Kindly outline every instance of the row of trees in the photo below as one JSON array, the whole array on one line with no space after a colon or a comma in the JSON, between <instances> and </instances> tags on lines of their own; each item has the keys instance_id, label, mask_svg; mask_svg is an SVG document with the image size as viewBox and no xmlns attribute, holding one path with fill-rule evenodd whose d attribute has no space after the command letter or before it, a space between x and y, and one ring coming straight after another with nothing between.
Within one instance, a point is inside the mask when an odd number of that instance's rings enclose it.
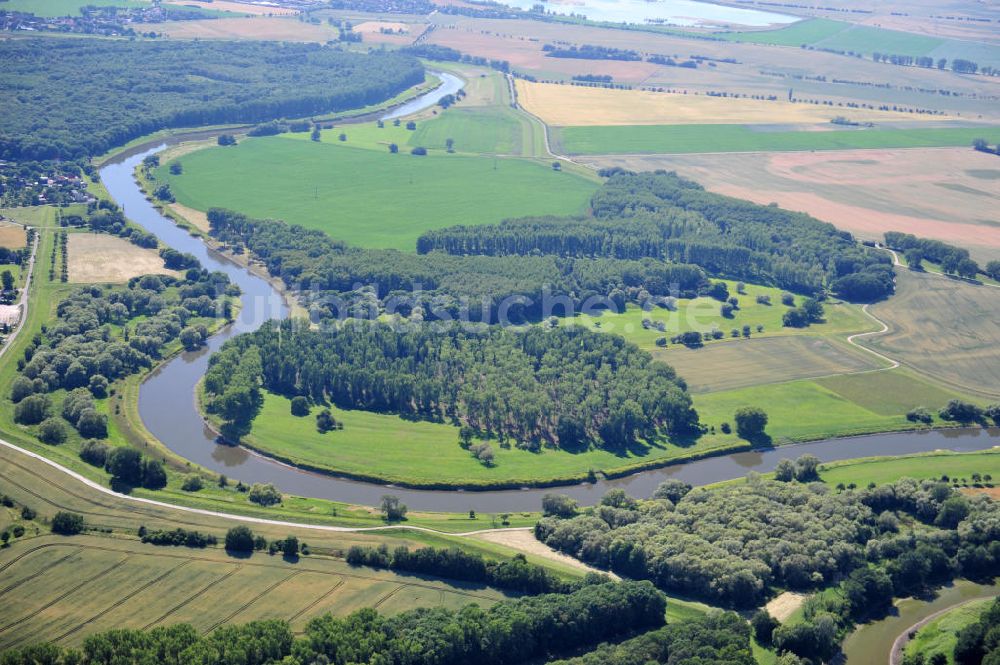
<instances>
[{"instance_id":1,"label":"row of trees","mask_svg":"<svg viewBox=\"0 0 1000 665\"><path fill-rule=\"evenodd\" d=\"M138 663L199 663L203 665L262 665L279 662L294 665L321 663L407 663L411 665L463 665L474 662L484 665L511 665L541 660L664 625L665 599L649 582L591 583L570 594L540 595L504 601L486 609L470 604L458 610L440 608L411 610L389 618L370 608L340 618L327 614L309 621L302 636L295 638L286 622L273 620L223 626L204 636L187 623L148 631L120 629L88 636L79 652L51 645L31 647L4 653L4 665L131 662Z\"/></svg>"},{"instance_id":2,"label":"row of trees","mask_svg":"<svg viewBox=\"0 0 1000 665\"><path fill-rule=\"evenodd\" d=\"M899 232L886 232L884 236L886 246L891 249L903 252L909 267L915 270L921 270L923 259L940 264L942 271L948 274L955 274L968 278L975 278L980 271L979 265L971 259L968 250L938 240L918 237L911 234Z\"/></svg>"},{"instance_id":3,"label":"row of trees","mask_svg":"<svg viewBox=\"0 0 1000 665\"><path fill-rule=\"evenodd\" d=\"M390 52L352 53L316 44L192 41L167 44L147 41L34 39L0 42L0 59L6 64L0 75L0 86L20 91L8 99L8 107L0 120L0 159L26 159L77 158L101 153L137 137L168 127L190 127L229 123L251 123L282 117L301 117L361 107L383 101L424 80L423 66L414 58Z\"/></svg>"},{"instance_id":4,"label":"row of trees","mask_svg":"<svg viewBox=\"0 0 1000 665\"><path fill-rule=\"evenodd\" d=\"M205 383L208 409L232 423L230 429L240 432L259 404L258 386L289 397L304 396L317 403L331 402L341 408L397 413L429 420L450 419L464 424L482 435L513 439L531 448L550 443L573 451L594 444L620 450L637 439L696 430L699 422L683 383L673 369L619 337L592 332L580 327L546 329L535 326L519 333L496 326L472 330L456 325L411 324L401 327L375 322L349 322L335 330L314 330L291 320L230 340L211 360Z\"/></svg>"},{"instance_id":5,"label":"row of trees","mask_svg":"<svg viewBox=\"0 0 1000 665\"><path fill-rule=\"evenodd\" d=\"M591 202L594 219L554 217L507 221L491 225L454 227L425 233L418 241L418 252L443 251L455 254L483 254L495 256L550 254L561 256L600 256L624 259L654 258L699 265L710 274L774 285L800 292L818 293L828 286L846 296L884 297L892 292L891 263L888 258L856 243L849 234L809 216L707 192L697 184L669 172L634 173L613 169L601 173L609 178L602 189L595 193Z\"/></svg>"},{"instance_id":6,"label":"row of trees","mask_svg":"<svg viewBox=\"0 0 1000 665\"><path fill-rule=\"evenodd\" d=\"M635 578L651 579L661 588L696 596L714 603L745 607L761 604L774 588L807 589L825 586L865 566L876 566L892 580L890 596L917 594L929 585L958 574L974 578L985 575L1000 561L1000 506L986 499L966 499L946 483L907 480L866 490L832 493L820 483L807 483L815 478L816 460L802 460L787 471L786 481L796 477L806 483L767 481L754 477L743 485L686 492L667 487L650 501L636 502L619 493L610 494L596 507L570 517L552 512L535 526L536 536L547 544L597 566ZM926 526L908 533L900 533L901 522L916 520ZM919 560L909 556L918 549Z\"/></svg>"},{"instance_id":7,"label":"row of trees","mask_svg":"<svg viewBox=\"0 0 1000 665\"><path fill-rule=\"evenodd\" d=\"M414 550L402 545L390 551L384 544L378 547L366 546L352 546L346 556L347 562L352 565L391 569L484 584L498 588L531 594L552 593L566 593L578 588L578 584L565 582L538 565L528 563L523 554L518 553L508 560L486 560L479 554L465 552L457 548L439 549L431 547L424 547Z\"/></svg>"},{"instance_id":8,"label":"row of trees","mask_svg":"<svg viewBox=\"0 0 1000 665\"><path fill-rule=\"evenodd\" d=\"M245 249L265 262L270 274L281 278L290 288L309 289L312 311L316 316L374 318L388 311L422 319L456 319L464 316L473 321L497 321L501 316L514 323L578 311L584 306L609 307L621 311L629 300L639 301L651 296L693 296L709 285L703 268L654 259L582 258L531 255L526 249L522 255L470 256L432 252L420 255L392 250L349 249L322 232L271 220L254 220L233 211L212 208L208 214L212 235L233 248Z\"/></svg>"}]
</instances>

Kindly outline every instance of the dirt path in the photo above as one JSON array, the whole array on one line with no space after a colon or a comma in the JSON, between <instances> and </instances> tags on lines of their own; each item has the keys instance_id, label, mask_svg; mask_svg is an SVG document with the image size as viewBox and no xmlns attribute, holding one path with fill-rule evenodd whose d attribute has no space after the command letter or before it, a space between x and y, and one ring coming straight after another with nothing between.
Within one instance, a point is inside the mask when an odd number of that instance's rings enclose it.
<instances>
[{"instance_id":1,"label":"dirt path","mask_svg":"<svg viewBox=\"0 0 1000 665\"><path fill-rule=\"evenodd\" d=\"M801 593L786 591L773 599L766 604L765 608L770 615L777 620L782 623L799 608L808 596Z\"/></svg>"},{"instance_id":2,"label":"dirt path","mask_svg":"<svg viewBox=\"0 0 1000 665\"><path fill-rule=\"evenodd\" d=\"M516 550L560 563L583 571L604 574L615 579L621 578L613 573L594 568L570 556L557 551L536 539L531 526L523 528L476 532L470 537L506 546Z\"/></svg>"},{"instance_id":3,"label":"dirt path","mask_svg":"<svg viewBox=\"0 0 1000 665\"><path fill-rule=\"evenodd\" d=\"M901 665L903 658L903 652L910 639L910 634L915 634L918 630L942 615L970 603L977 602L982 599L976 598L961 602L938 611L926 617L920 621L912 625L905 630L897 637L892 646L889 657L889 665Z\"/></svg>"}]
</instances>

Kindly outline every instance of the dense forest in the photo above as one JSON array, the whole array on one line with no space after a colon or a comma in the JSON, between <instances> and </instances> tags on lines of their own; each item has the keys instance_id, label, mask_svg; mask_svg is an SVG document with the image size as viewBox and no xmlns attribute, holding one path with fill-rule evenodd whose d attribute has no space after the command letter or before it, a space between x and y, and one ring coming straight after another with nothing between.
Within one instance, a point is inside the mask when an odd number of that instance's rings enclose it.
<instances>
[{"instance_id":1,"label":"dense forest","mask_svg":"<svg viewBox=\"0 0 1000 665\"><path fill-rule=\"evenodd\" d=\"M610 492L598 506L571 517L551 514L536 525L536 536L547 544L597 566L634 578L649 579L661 588L702 598L712 603L748 608L763 603L775 587L806 590L826 586L853 571L872 567L888 578L889 597L919 594L929 586L959 575L975 579L997 574L1000 549L1000 506L984 497L965 498L946 483L905 479L877 488L833 492L820 483L769 481L750 477L746 483L712 490L664 487L650 501L636 501L619 492ZM795 472L803 481L815 476L815 460L802 459Z\"/></svg>"},{"instance_id":2,"label":"dense forest","mask_svg":"<svg viewBox=\"0 0 1000 665\"><path fill-rule=\"evenodd\" d=\"M258 384L270 391L290 397L303 395L320 404L331 402L341 408L400 414L435 421L447 419L465 425L479 434L532 449L548 444L575 451L593 444L621 451L637 440L693 431L699 423L685 386L672 368L617 336L592 332L578 326L551 328L532 326L521 332L493 325L472 329L456 324L349 322L334 329L313 330L295 321L286 321L231 340L212 359L204 382L208 409L230 422L230 432L246 431L244 424L256 414Z\"/></svg>"},{"instance_id":3,"label":"dense forest","mask_svg":"<svg viewBox=\"0 0 1000 665\"><path fill-rule=\"evenodd\" d=\"M166 43L143 41L63 39L0 40L0 85L6 92L0 106L0 159L31 160L80 157L99 154L143 135L168 127L193 127L226 123L252 123L282 117L300 117L360 107L385 100L424 80L423 66L413 57L380 51L369 54L350 53L319 45L263 42L181 41Z\"/></svg>"},{"instance_id":4,"label":"dense forest","mask_svg":"<svg viewBox=\"0 0 1000 665\"><path fill-rule=\"evenodd\" d=\"M223 626L204 636L187 623L145 631L125 629L96 634L85 639L80 652L48 644L6 652L0 659L4 665L66 664L73 663L197 663L201 665L263 665L267 664L310 665L318 663L383 665L395 662L410 665L511 665L532 662L663 626L666 600L649 582L591 583L572 593L531 596L505 601L484 610L473 603L456 611L443 608L410 610L389 618L372 609L362 609L340 619L327 614L309 621L302 636L294 637L287 623L275 620Z\"/></svg>"},{"instance_id":5,"label":"dense forest","mask_svg":"<svg viewBox=\"0 0 1000 665\"><path fill-rule=\"evenodd\" d=\"M707 615L690 618L618 643L601 645L596 649L583 655L565 660L554 661L550 665L637 665L657 663L665 663L671 665L756 665L750 646L750 627L743 618L733 612L712 612Z\"/></svg>"},{"instance_id":6,"label":"dense forest","mask_svg":"<svg viewBox=\"0 0 1000 665\"><path fill-rule=\"evenodd\" d=\"M814 295L827 287L850 299L873 300L893 293L891 261L888 256L861 246L847 233L807 215L706 192L700 185L671 173L660 171L653 173L610 172L604 187L595 193L591 202L594 221L572 218L546 218L508 221L492 225L455 227L425 233L418 241L418 252L438 250L454 254L486 254L496 256L543 254L631 259L656 258L699 265L713 275L773 285Z\"/></svg>"},{"instance_id":7,"label":"dense forest","mask_svg":"<svg viewBox=\"0 0 1000 665\"><path fill-rule=\"evenodd\" d=\"M387 312L411 317L416 311L423 320L441 319L495 322L502 317L512 323L581 311L583 307L623 309L627 301L640 301L649 296L692 296L710 287L704 270L697 266L651 259L629 260L613 258L563 258L556 256L460 256L435 252L419 255L391 250L351 249L321 232L270 220L256 220L228 210L212 209L208 214L212 235L237 252L247 251L264 262L270 274L280 278L292 289L308 290L311 308L316 316L370 318Z\"/></svg>"}]
</instances>

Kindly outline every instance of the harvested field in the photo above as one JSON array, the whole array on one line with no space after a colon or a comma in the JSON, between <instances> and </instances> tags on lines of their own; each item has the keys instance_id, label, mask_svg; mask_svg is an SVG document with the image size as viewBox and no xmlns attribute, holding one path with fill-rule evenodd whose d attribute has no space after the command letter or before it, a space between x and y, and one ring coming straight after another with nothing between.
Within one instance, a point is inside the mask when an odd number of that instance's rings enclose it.
<instances>
[{"instance_id":1,"label":"harvested field","mask_svg":"<svg viewBox=\"0 0 1000 665\"><path fill-rule=\"evenodd\" d=\"M310 618L329 612L339 616L364 606L377 606L381 612L392 614L419 606L445 605L455 607L474 602L487 607L504 596L492 589L439 581L414 575L400 576L390 572L349 566L341 560L315 555L292 561L260 554L240 559L229 557L221 548L193 549L144 545L135 541L84 536L69 538L43 536L17 543L0 556L0 566L5 584L0 595L6 609L0 627L0 650L45 640L64 645L77 645L90 633L119 628L147 628L184 622L192 623L199 632L207 632L227 623L240 623L263 618L287 619L294 629L301 629Z\"/></svg>"},{"instance_id":2,"label":"harvested field","mask_svg":"<svg viewBox=\"0 0 1000 665\"><path fill-rule=\"evenodd\" d=\"M227 0L212 0L211 4L207 4L196 2L182 2L179 0L175 0L175 4L190 4L198 6L204 5L205 8L219 11L225 11L255 15L278 16L294 15L298 13L297 10L284 7L252 4Z\"/></svg>"},{"instance_id":3,"label":"harvested field","mask_svg":"<svg viewBox=\"0 0 1000 665\"><path fill-rule=\"evenodd\" d=\"M753 124L800 124L827 123L838 115L860 122L880 122L915 118L900 113L860 109L847 109L778 100L772 101L638 90L624 90L541 83L517 80L518 100L524 108L550 125L561 126ZM916 119L941 120L941 116L917 116Z\"/></svg>"},{"instance_id":4,"label":"harvested field","mask_svg":"<svg viewBox=\"0 0 1000 665\"><path fill-rule=\"evenodd\" d=\"M426 29L426 23L407 23L395 21L365 21L353 26L353 32L363 35L364 43L389 44L404 46L411 44L415 38Z\"/></svg>"},{"instance_id":5,"label":"harvested field","mask_svg":"<svg viewBox=\"0 0 1000 665\"><path fill-rule=\"evenodd\" d=\"M69 281L75 283L116 283L125 282L133 277L148 274L178 275L179 273L164 268L163 261L154 250L141 248L119 237L101 234L76 233L68 235L68 263Z\"/></svg>"},{"instance_id":6,"label":"harvested field","mask_svg":"<svg viewBox=\"0 0 1000 665\"><path fill-rule=\"evenodd\" d=\"M12 249L20 249L26 246L26 233L23 227L19 225L0 222L0 247Z\"/></svg>"},{"instance_id":7,"label":"harvested field","mask_svg":"<svg viewBox=\"0 0 1000 665\"><path fill-rule=\"evenodd\" d=\"M710 345L694 350L681 347L655 352L656 357L675 367L679 375L685 378L692 392L705 393L777 382L873 370L880 366L874 357L826 337L802 336L754 338Z\"/></svg>"},{"instance_id":8,"label":"harvested field","mask_svg":"<svg viewBox=\"0 0 1000 665\"><path fill-rule=\"evenodd\" d=\"M870 311L891 326L887 334L865 338L861 342L919 371L956 387L991 398L1000 397L1000 326L996 325L996 313L1000 304L1000 288L973 285L957 280L929 274L897 269L897 292L895 296L871 307Z\"/></svg>"},{"instance_id":9,"label":"harvested field","mask_svg":"<svg viewBox=\"0 0 1000 665\"><path fill-rule=\"evenodd\" d=\"M315 25L289 17L278 17L258 16L169 22L153 24L136 24L136 30L155 31L176 39L265 40L304 42L325 42L337 38L337 31L326 24Z\"/></svg>"},{"instance_id":10,"label":"harvested field","mask_svg":"<svg viewBox=\"0 0 1000 665\"><path fill-rule=\"evenodd\" d=\"M598 166L619 165L638 170L670 169L695 180L710 190L764 204L775 202L784 208L803 211L864 238L879 239L885 231L900 230L966 247L980 263L1000 258L1000 226L995 213L1000 197L996 185L1000 178L1000 169L996 157L966 148L931 148L925 149L869 150L840 151L835 154L811 152L594 158L589 161Z\"/></svg>"}]
</instances>

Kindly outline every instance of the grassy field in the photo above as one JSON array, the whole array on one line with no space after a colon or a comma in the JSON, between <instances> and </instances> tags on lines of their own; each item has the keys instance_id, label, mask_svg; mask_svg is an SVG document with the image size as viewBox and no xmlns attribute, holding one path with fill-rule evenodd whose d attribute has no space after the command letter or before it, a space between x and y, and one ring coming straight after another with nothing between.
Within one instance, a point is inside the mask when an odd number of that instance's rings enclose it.
<instances>
[{"instance_id":1,"label":"grassy field","mask_svg":"<svg viewBox=\"0 0 1000 665\"><path fill-rule=\"evenodd\" d=\"M821 377L873 370L880 366L879 361L872 356L835 341L831 337L809 336L794 336L737 340L711 347L709 352L676 347L665 353L657 354L659 358L672 365L680 375L687 378L690 390L694 393L714 392L799 379Z\"/></svg>"},{"instance_id":2,"label":"grassy field","mask_svg":"<svg viewBox=\"0 0 1000 665\"><path fill-rule=\"evenodd\" d=\"M852 460L823 464L821 476L823 481L831 485L855 483L858 487L866 487L869 483L882 484L890 483L903 477L922 479L937 479L944 475L954 479L969 479L972 473L992 475L995 483L1000 482L1000 448L985 452L965 453L941 452L893 457Z\"/></svg>"},{"instance_id":3,"label":"grassy field","mask_svg":"<svg viewBox=\"0 0 1000 665\"><path fill-rule=\"evenodd\" d=\"M454 150L465 153L499 154L504 155L523 155L521 122L512 109L500 107L495 109L459 108L448 110L432 121L419 123L417 130L413 132L408 142L410 146L421 146L438 150L445 149L448 137L454 140Z\"/></svg>"},{"instance_id":4,"label":"grassy field","mask_svg":"<svg viewBox=\"0 0 1000 665\"><path fill-rule=\"evenodd\" d=\"M741 406L752 405L763 407L769 416L768 433L777 444L883 431L908 429L915 427L905 419L905 412L914 407L922 405L934 408L959 395L935 386L907 371L898 369L875 372L768 384L694 395L694 403L703 423L717 427L724 422L732 422L732 413Z\"/></svg>"},{"instance_id":5,"label":"grassy field","mask_svg":"<svg viewBox=\"0 0 1000 665\"><path fill-rule=\"evenodd\" d=\"M947 662L951 665L955 663L953 655L954 649L957 642L957 633L963 628L978 621L982 612L994 601L991 599L980 599L963 604L934 619L920 628L916 635L907 645L904 652L906 655L923 654L928 660L933 654L942 653L947 657Z\"/></svg>"},{"instance_id":6,"label":"grassy field","mask_svg":"<svg viewBox=\"0 0 1000 665\"><path fill-rule=\"evenodd\" d=\"M38 16L43 17L78 16L82 7L95 4L90 0L8 0L2 4L5 11L13 11L30 12ZM149 4L146 2L136 0L101 0L100 6L127 7L141 7Z\"/></svg>"},{"instance_id":7,"label":"grassy field","mask_svg":"<svg viewBox=\"0 0 1000 665\"><path fill-rule=\"evenodd\" d=\"M893 298L873 306L871 312L887 323L891 329L887 334L864 340L866 344L936 379L988 398L1000 397L1000 327L987 323L996 320L997 307L1000 302L1000 288L974 285L930 274L899 270L897 274L897 293Z\"/></svg>"},{"instance_id":8,"label":"grassy field","mask_svg":"<svg viewBox=\"0 0 1000 665\"><path fill-rule=\"evenodd\" d=\"M349 140L298 141L280 137L245 139L236 147L207 149L183 157L184 175L170 176L164 166L156 176L169 181L180 204L203 210L213 206L229 207L253 216L278 218L322 230L353 245L413 250L417 237L425 230L457 224L487 223L516 216L581 213L597 184L567 172L561 174L538 162L516 159L501 159L432 151L426 158L409 155L404 147L399 154L364 147L356 136L362 131L345 127Z\"/></svg>"},{"instance_id":9,"label":"grassy field","mask_svg":"<svg viewBox=\"0 0 1000 665\"><path fill-rule=\"evenodd\" d=\"M625 90L531 82L517 80L518 102L528 111L550 125L566 127L580 126L652 125L759 124L801 124L826 123L840 115L859 122L883 122L902 119L913 120L941 120L939 116L914 116L898 112L837 107L787 101L783 96L773 100L725 97L675 92L656 92L649 90Z\"/></svg>"},{"instance_id":10,"label":"grassy field","mask_svg":"<svg viewBox=\"0 0 1000 665\"><path fill-rule=\"evenodd\" d=\"M745 325L751 326L753 338L806 334L810 335L855 332L878 329L861 311L857 306L833 300L825 302L825 320L808 328L796 329L782 327L782 316L788 308L781 303L782 289L745 283L745 294L737 293L737 282L732 280L713 280L726 282L730 295L738 299L739 307L729 319L720 315L720 301L707 297L677 300L675 312L658 306L647 311L632 304L621 314L604 312L599 315L580 314L573 321L590 329L619 334L646 350L656 353L665 353L655 342L660 336L669 338L679 333L694 331L705 333L717 328L725 334L724 340L731 339L731 329L741 329ZM644 328L641 322L646 318L653 324L663 323L664 333L654 327ZM772 304L767 305L756 302L757 296L768 296ZM719 341L706 342L706 349L719 346ZM795 296L795 305L802 305L803 296ZM757 326L763 326L763 331L757 332Z\"/></svg>"},{"instance_id":11,"label":"grassy field","mask_svg":"<svg viewBox=\"0 0 1000 665\"><path fill-rule=\"evenodd\" d=\"M773 151L790 151L969 146L974 139L984 137L993 142L1000 137L1000 128L969 127L886 129L855 129L820 131L757 131L745 125L720 124L716 125L657 125L562 127L554 129L554 150L570 154L655 154Z\"/></svg>"},{"instance_id":12,"label":"grassy field","mask_svg":"<svg viewBox=\"0 0 1000 665\"><path fill-rule=\"evenodd\" d=\"M86 536L67 538L44 536L25 540L0 555L5 587L0 592L5 608L5 619L0 628L0 650L43 641L76 646L90 633L125 627L146 629L177 623L190 623L200 632L208 632L224 624L274 618L290 621L293 630L302 630L309 619L328 613L343 615L364 607L374 607L388 615L421 606L459 607L473 602L486 607L505 597L493 589L352 566L328 555L306 555L294 561L259 553L247 559L233 559L218 547L201 550L147 545L134 541Z\"/></svg>"},{"instance_id":13,"label":"grassy field","mask_svg":"<svg viewBox=\"0 0 1000 665\"><path fill-rule=\"evenodd\" d=\"M337 420L344 423L344 430L319 435L313 417L295 417L290 414L290 401L285 397L267 394L260 414L256 417L251 434L243 440L247 445L294 464L361 477L381 478L393 483L425 486L448 485L463 487L500 484L514 486L557 480L578 481L585 479L590 470L611 472L634 465L654 464L740 445L736 437L704 437L696 443L679 445L665 442L637 444L628 453L620 454L598 449L577 453L548 449L535 453L515 448L503 449L493 442L496 459L494 467L486 467L458 445L458 427L448 424L404 420L397 416L354 410L331 409Z\"/></svg>"},{"instance_id":14,"label":"grassy field","mask_svg":"<svg viewBox=\"0 0 1000 665\"><path fill-rule=\"evenodd\" d=\"M719 36L731 41L788 46L798 46L812 44L818 41L829 38L851 27L849 23L834 20L814 18L798 22L783 28L771 30L726 33Z\"/></svg>"}]
</instances>

